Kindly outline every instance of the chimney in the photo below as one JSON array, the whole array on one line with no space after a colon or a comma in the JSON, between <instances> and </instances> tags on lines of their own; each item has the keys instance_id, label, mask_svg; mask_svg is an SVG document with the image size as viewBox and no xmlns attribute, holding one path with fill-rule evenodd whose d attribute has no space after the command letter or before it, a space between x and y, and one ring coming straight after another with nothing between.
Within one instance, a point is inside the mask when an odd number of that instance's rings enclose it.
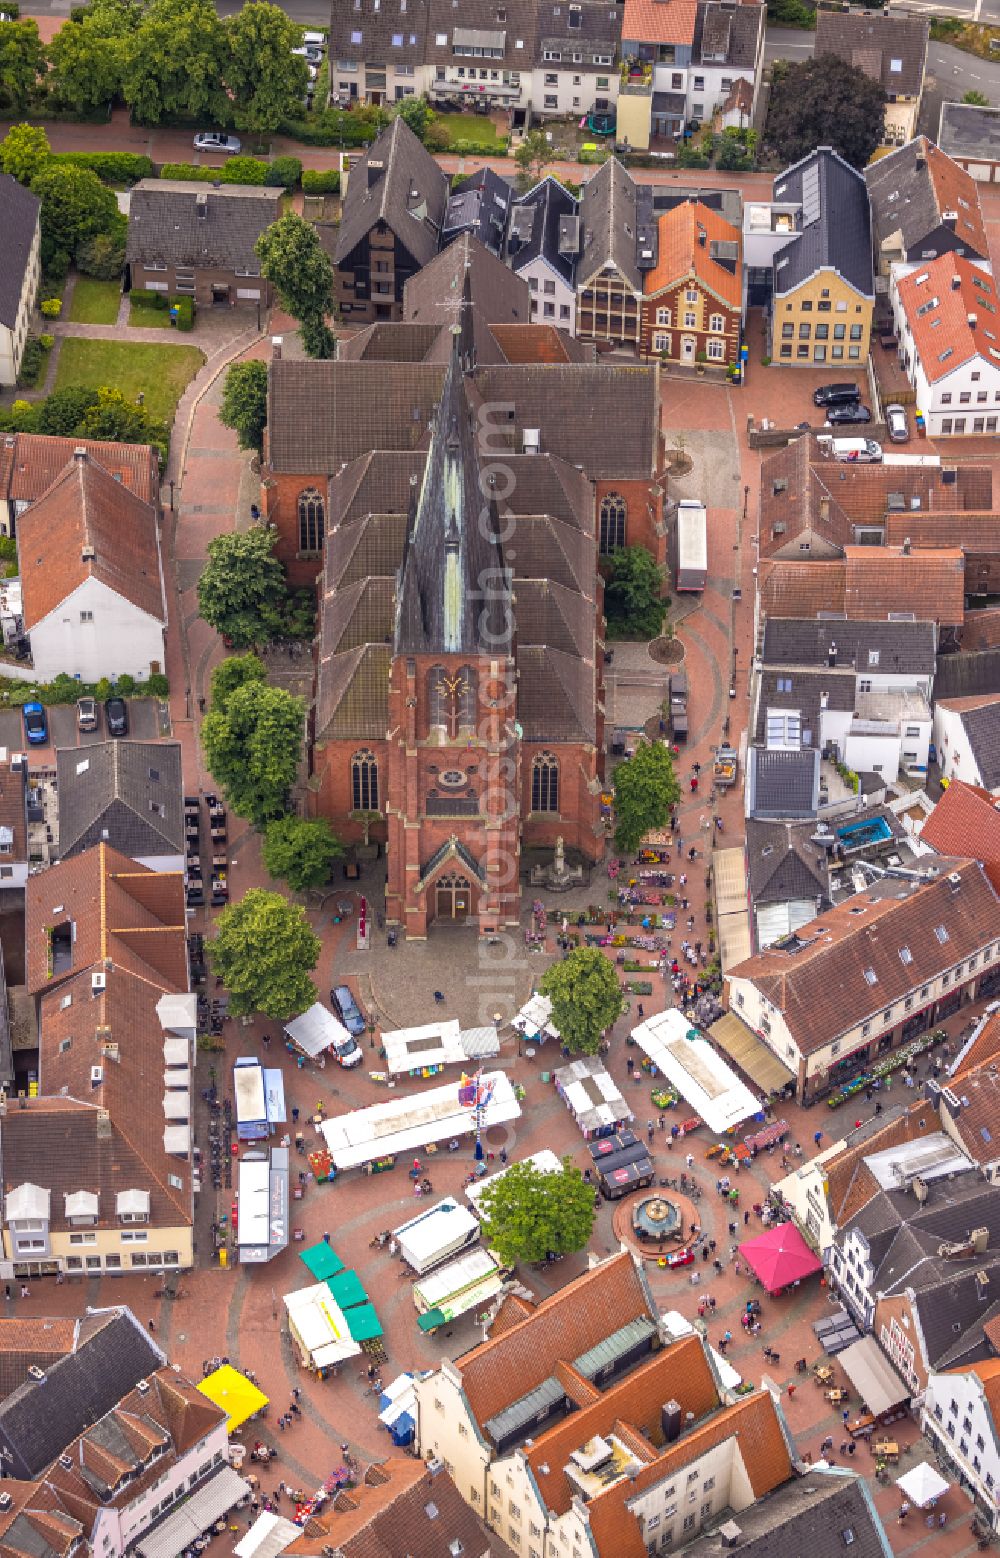
<instances>
[{"instance_id":1,"label":"chimney","mask_svg":"<svg viewBox=\"0 0 1000 1558\"><path fill-rule=\"evenodd\" d=\"M828 651L828 666L832 668L836 667L837 661L837 647L835 641L831 641Z\"/></svg>"},{"instance_id":2,"label":"chimney","mask_svg":"<svg viewBox=\"0 0 1000 1558\"><path fill-rule=\"evenodd\" d=\"M980 1269L975 1272L974 1277L978 1299L980 1303L986 1302L988 1296L990 1279L989 1274L985 1269Z\"/></svg>"},{"instance_id":3,"label":"chimney","mask_svg":"<svg viewBox=\"0 0 1000 1558\"><path fill-rule=\"evenodd\" d=\"M110 1114L107 1109L98 1109L96 1112L96 1135L98 1139L110 1139L111 1135L111 1127Z\"/></svg>"},{"instance_id":4,"label":"chimney","mask_svg":"<svg viewBox=\"0 0 1000 1558\"><path fill-rule=\"evenodd\" d=\"M679 1403L675 1400L671 1400L661 1406L661 1426L665 1443L669 1444L674 1442L680 1437L681 1421L681 1409Z\"/></svg>"},{"instance_id":5,"label":"chimney","mask_svg":"<svg viewBox=\"0 0 1000 1558\"><path fill-rule=\"evenodd\" d=\"M941 1103L951 1118L957 1119L961 1112L962 1106L958 1096L950 1087L946 1087L941 1090Z\"/></svg>"},{"instance_id":6,"label":"chimney","mask_svg":"<svg viewBox=\"0 0 1000 1558\"><path fill-rule=\"evenodd\" d=\"M81 561L86 562L93 561L95 557L95 548L91 545L84 545L81 550Z\"/></svg>"},{"instance_id":7,"label":"chimney","mask_svg":"<svg viewBox=\"0 0 1000 1558\"><path fill-rule=\"evenodd\" d=\"M199 220L206 220L207 216L207 193L203 191L196 194L196 206L197 216Z\"/></svg>"},{"instance_id":8,"label":"chimney","mask_svg":"<svg viewBox=\"0 0 1000 1558\"><path fill-rule=\"evenodd\" d=\"M902 555L910 555L911 547L911 538L907 535L902 544Z\"/></svg>"},{"instance_id":9,"label":"chimney","mask_svg":"<svg viewBox=\"0 0 1000 1558\"><path fill-rule=\"evenodd\" d=\"M376 187L381 180L384 172L384 163L380 160L374 160L369 159L366 166L367 189L370 191Z\"/></svg>"},{"instance_id":10,"label":"chimney","mask_svg":"<svg viewBox=\"0 0 1000 1558\"><path fill-rule=\"evenodd\" d=\"M947 210L942 213L942 221L945 226L954 231L956 226L958 213L954 210Z\"/></svg>"},{"instance_id":11,"label":"chimney","mask_svg":"<svg viewBox=\"0 0 1000 1558\"><path fill-rule=\"evenodd\" d=\"M911 1186L912 1191L916 1200L922 1205L927 1201L929 1190L927 1183L920 1176L915 1176L912 1181Z\"/></svg>"},{"instance_id":12,"label":"chimney","mask_svg":"<svg viewBox=\"0 0 1000 1558\"><path fill-rule=\"evenodd\" d=\"M927 165L926 158L922 153L918 153L915 159L915 170L918 172L923 172L926 168Z\"/></svg>"},{"instance_id":13,"label":"chimney","mask_svg":"<svg viewBox=\"0 0 1000 1558\"><path fill-rule=\"evenodd\" d=\"M283 336L274 336L271 343L272 351L272 361L280 361L282 358Z\"/></svg>"},{"instance_id":14,"label":"chimney","mask_svg":"<svg viewBox=\"0 0 1000 1558\"><path fill-rule=\"evenodd\" d=\"M829 497L824 497L820 499L819 518L821 523L828 524L830 517L830 502Z\"/></svg>"},{"instance_id":15,"label":"chimney","mask_svg":"<svg viewBox=\"0 0 1000 1558\"><path fill-rule=\"evenodd\" d=\"M698 242L701 247L706 247L707 243L707 231L703 226L699 225L698 230Z\"/></svg>"}]
</instances>

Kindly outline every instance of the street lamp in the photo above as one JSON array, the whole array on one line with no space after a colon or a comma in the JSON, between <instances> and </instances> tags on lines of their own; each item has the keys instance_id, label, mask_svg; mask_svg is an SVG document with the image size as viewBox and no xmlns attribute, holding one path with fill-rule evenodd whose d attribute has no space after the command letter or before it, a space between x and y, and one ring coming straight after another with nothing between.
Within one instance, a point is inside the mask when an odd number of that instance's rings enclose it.
<instances>
[{"instance_id":1,"label":"street lamp","mask_svg":"<svg viewBox=\"0 0 1000 1558\"><path fill-rule=\"evenodd\" d=\"M170 500L170 508L172 515L175 511L174 498L174 492L175 484L174 480L169 480Z\"/></svg>"}]
</instances>

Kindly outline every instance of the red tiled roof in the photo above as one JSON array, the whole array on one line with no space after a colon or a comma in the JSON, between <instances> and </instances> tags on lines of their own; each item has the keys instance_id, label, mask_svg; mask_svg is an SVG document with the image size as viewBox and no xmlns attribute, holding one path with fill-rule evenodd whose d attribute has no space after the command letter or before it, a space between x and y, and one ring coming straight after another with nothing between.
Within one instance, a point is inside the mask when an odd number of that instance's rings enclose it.
<instances>
[{"instance_id":1,"label":"red tiled roof","mask_svg":"<svg viewBox=\"0 0 1000 1558\"><path fill-rule=\"evenodd\" d=\"M918 620L934 620L940 625L960 625L964 617L965 557L959 548L904 552L900 547L844 546L844 558L812 563L764 557L759 566L760 607L764 616L812 618L822 611L841 612L849 619L880 619L899 612L912 612Z\"/></svg>"},{"instance_id":2,"label":"red tiled roof","mask_svg":"<svg viewBox=\"0 0 1000 1558\"><path fill-rule=\"evenodd\" d=\"M577 359L570 355L562 332L550 325L540 324L499 324L490 326L490 331L505 357L507 362L513 364L538 363L566 363Z\"/></svg>"},{"instance_id":3,"label":"red tiled roof","mask_svg":"<svg viewBox=\"0 0 1000 1558\"><path fill-rule=\"evenodd\" d=\"M918 513L911 512L889 512L886 517L886 543L895 546L909 540L912 547L935 549L960 547L964 553L1000 553L1000 514L983 511L976 512ZM985 467L982 471L988 482L992 475L991 468ZM967 474L964 468L959 475Z\"/></svg>"},{"instance_id":4,"label":"red tiled roof","mask_svg":"<svg viewBox=\"0 0 1000 1558\"><path fill-rule=\"evenodd\" d=\"M659 43L689 45L693 43L697 13L697 0L625 0L621 29L622 42Z\"/></svg>"},{"instance_id":5,"label":"red tiled roof","mask_svg":"<svg viewBox=\"0 0 1000 1558\"><path fill-rule=\"evenodd\" d=\"M995 1432L1000 1433L1000 1358L991 1358L951 1369L944 1372L975 1374L982 1382L985 1396L993 1422Z\"/></svg>"},{"instance_id":6,"label":"red tiled roof","mask_svg":"<svg viewBox=\"0 0 1000 1558\"><path fill-rule=\"evenodd\" d=\"M1000 608L994 607L984 609L967 611L965 616L962 637L962 649L967 650L987 649L1000 646Z\"/></svg>"},{"instance_id":7,"label":"red tiled roof","mask_svg":"<svg viewBox=\"0 0 1000 1558\"><path fill-rule=\"evenodd\" d=\"M993 364L1000 364L1000 322L997 315L997 292L991 275L968 259L949 251L907 273L898 281L898 296L912 335L914 347L929 383L938 382L963 364L981 355Z\"/></svg>"},{"instance_id":8,"label":"red tiled roof","mask_svg":"<svg viewBox=\"0 0 1000 1558\"><path fill-rule=\"evenodd\" d=\"M658 261L655 269L644 276L644 294L650 297L690 276L695 277L730 309L739 309L741 302L740 260L732 273L712 255L710 245L717 241L735 243L741 253L740 232L717 213L698 201L688 200L660 216L658 226ZM707 241L700 242L702 233Z\"/></svg>"},{"instance_id":9,"label":"red tiled roof","mask_svg":"<svg viewBox=\"0 0 1000 1558\"><path fill-rule=\"evenodd\" d=\"M977 252L985 257L991 252L981 209L978 185L969 173L926 137L920 137L930 179L937 201L937 211L942 214L953 210L956 214L956 232L969 240Z\"/></svg>"},{"instance_id":10,"label":"red tiled roof","mask_svg":"<svg viewBox=\"0 0 1000 1558\"><path fill-rule=\"evenodd\" d=\"M159 503L160 481L158 457L152 446L17 432L0 436L0 495L14 501L31 503L37 500L58 476L77 448L84 448L92 458L139 499L155 507Z\"/></svg>"},{"instance_id":11,"label":"red tiled roof","mask_svg":"<svg viewBox=\"0 0 1000 1558\"><path fill-rule=\"evenodd\" d=\"M987 1063L993 1063L1000 1060L1000 1012L990 1017L984 1025L974 1042L970 1046L963 1059L961 1069L957 1070L952 1080L956 1082L961 1080L967 1072Z\"/></svg>"},{"instance_id":12,"label":"red tiled roof","mask_svg":"<svg viewBox=\"0 0 1000 1558\"><path fill-rule=\"evenodd\" d=\"M943 793L921 830L921 837L942 854L972 856L980 860L993 887L1000 893L1000 801L995 801L989 792L955 779Z\"/></svg>"}]
</instances>

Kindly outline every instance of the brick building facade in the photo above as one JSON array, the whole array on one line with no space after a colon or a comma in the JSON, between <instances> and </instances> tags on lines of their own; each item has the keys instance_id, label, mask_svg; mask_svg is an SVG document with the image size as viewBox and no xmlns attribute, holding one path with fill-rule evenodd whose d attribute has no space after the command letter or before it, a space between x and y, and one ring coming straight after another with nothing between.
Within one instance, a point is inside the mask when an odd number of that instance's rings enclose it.
<instances>
[{"instance_id":1,"label":"brick building facade","mask_svg":"<svg viewBox=\"0 0 1000 1558\"><path fill-rule=\"evenodd\" d=\"M738 362L741 324L740 233L718 213L700 202L688 201L661 215L658 222L658 262L655 270L645 273L640 330L640 352L683 363L706 362L728 366Z\"/></svg>"}]
</instances>

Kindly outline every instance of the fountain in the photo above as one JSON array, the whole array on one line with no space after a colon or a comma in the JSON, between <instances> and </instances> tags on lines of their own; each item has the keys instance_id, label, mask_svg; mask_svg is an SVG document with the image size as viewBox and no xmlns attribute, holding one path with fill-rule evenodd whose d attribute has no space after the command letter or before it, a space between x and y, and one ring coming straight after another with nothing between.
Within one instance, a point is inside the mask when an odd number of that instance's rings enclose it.
<instances>
[{"instance_id":1,"label":"fountain","mask_svg":"<svg viewBox=\"0 0 1000 1558\"><path fill-rule=\"evenodd\" d=\"M679 1207L662 1195L657 1193L646 1197L636 1203L632 1210L632 1229L640 1240L660 1242L680 1237L683 1230L682 1214Z\"/></svg>"},{"instance_id":2,"label":"fountain","mask_svg":"<svg viewBox=\"0 0 1000 1558\"><path fill-rule=\"evenodd\" d=\"M564 892L584 882L583 866L570 866L566 865L564 840L562 836L557 836L555 843L553 862L549 865L533 867L530 874L531 886L542 887L554 892Z\"/></svg>"}]
</instances>

